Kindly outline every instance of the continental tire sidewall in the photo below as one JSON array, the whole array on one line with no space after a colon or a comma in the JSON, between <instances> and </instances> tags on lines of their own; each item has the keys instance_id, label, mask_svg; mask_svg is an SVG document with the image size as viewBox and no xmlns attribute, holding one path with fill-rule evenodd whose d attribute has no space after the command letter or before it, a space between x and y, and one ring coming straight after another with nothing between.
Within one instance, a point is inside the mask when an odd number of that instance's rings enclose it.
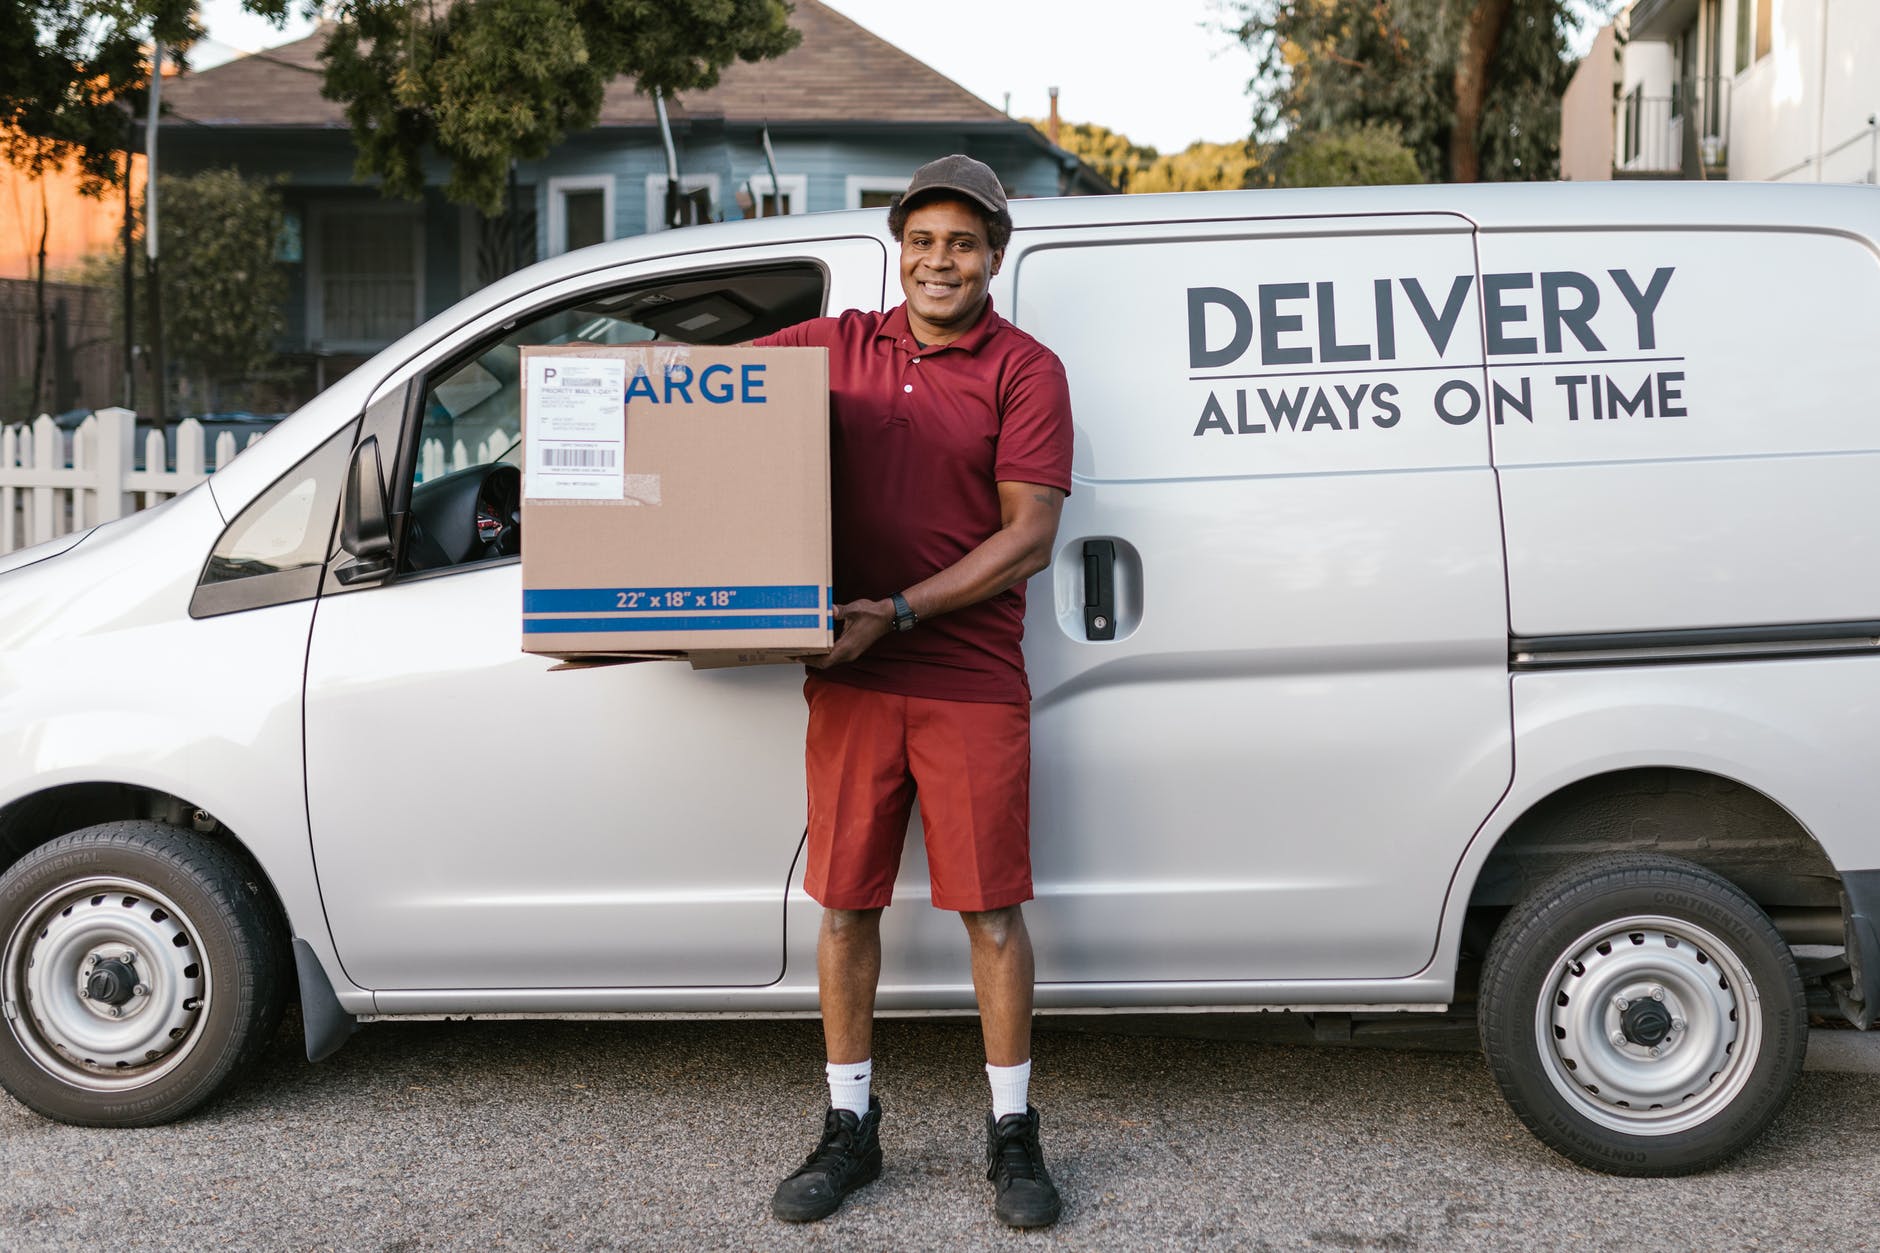
<instances>
[{"instance_id":1,"label":"continental tire sidewall","mask_svg":"<svg viewBox=\"0 0 1880 1253\"><path fill-rule=\"evenodd\" d=\"M1482 983L1481 1034L1489 1064L1516 1114L1545 1144L1579 1163L1611 1174L1673 1175L1705 1170L1736 1154L1761 1135L1789 1099L1806 1051L1807 1017L1799 976L1785 944L1761 910L1724 880L1692 864L1644 857L1609 859L1545 883L1511 913L1490 948ZM1762 1031L1760 1048L1743 1087L1731 1101L1698 1127L1662 1135L1629 1134L1598 1124L1579 1111L1549 1078L1546 1056L1554 1042L1537 1038L1537 1012L1542 998L1552 999L1556 966L1576 938L1623 918L1654 915L1685 920L1710 932L1732 948L1755 984Z\"/></svg>"},{"instance_id":2,"label":"continental tire sidewall","mask_svg":"<svg viewBox=\"0 0 1880 1253\"><path fill-rule=\"evenodd\" d=\"M47 1117L73 1125L129 1127L160 1124L178 1119L210 1098L264 1046L284 1007L277 942L266 911L251 896L238 864L228 854L189 832L150 822L120 822L76 832L31 853L0 881L0 945L34 904L60 888L94 878L127 878L142 882L175 903L207 961L211 982L189 1054L172 1070L145 1086L114 1092L91 1090L60 1080L24 1049L17 1034L28 1029L20 1020L0 1024L0 1081L19 1101Z\"/></svg>"}]
</instances>

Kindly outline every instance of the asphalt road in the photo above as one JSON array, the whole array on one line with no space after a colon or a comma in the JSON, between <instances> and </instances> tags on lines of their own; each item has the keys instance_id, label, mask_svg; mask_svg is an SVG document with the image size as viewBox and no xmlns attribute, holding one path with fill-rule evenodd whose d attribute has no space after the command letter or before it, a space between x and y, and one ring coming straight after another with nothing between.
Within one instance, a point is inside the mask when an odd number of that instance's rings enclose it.
<instances>
[{"instance_id":1,"label":"asphalt road","mask_svg":"<svg viewBox=\"0 0 1880 1253\"><path fill-rule=\"evenodd\" d=\"M1298 1021L1211 1018L1187 1023L1059 1021L1037 1036L1034 1098L1044 1112L1046 1149L1067 1199L1064 1221L1049 1233L1009 1234L992 1219L980 1164L986 1091L972 1024L930 1020L884 1022L875 1049L888 1171L826 1223L791 1229L768 1218L771 1186L812 1145L825 1099L813 1022L373 1024L326 1064L309 1067L286 1031L251 1080L186 1124L138 1131L81 1130L48 1123L0 1095L0 1249L46 1249L817 1248L971 1249L981 1247L1367 1249L1865 1249L1877 1246L1871 1199L1879 1193L1880 1042L1828 1032L1784 1117L1750 1153L1706 1177L1623 1181L1580 1170L1547 1152L1509 1114L1467 1038L1435 1035L1419 1050L1278 1043L1307 1036Z\"/></svg>"}]
</instances>

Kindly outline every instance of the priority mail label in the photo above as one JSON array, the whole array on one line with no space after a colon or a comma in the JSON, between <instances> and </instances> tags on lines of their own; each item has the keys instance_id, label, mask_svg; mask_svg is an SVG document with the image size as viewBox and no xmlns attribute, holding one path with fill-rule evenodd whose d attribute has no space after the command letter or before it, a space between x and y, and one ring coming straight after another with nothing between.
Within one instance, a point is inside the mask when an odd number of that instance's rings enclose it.
<instances>
[{"instance_id":1,"label":"priority mail label","mask_svg":"<svg viewBox=\"0 0 1880 1253\"><path fill-rule=\"evenodd\" d=\"M550 356L529 359L525 383L526 422L524 492L530 499L622 501L626 499L624 398L628 363L621 359Z\"/></svg>"}]
</instances>

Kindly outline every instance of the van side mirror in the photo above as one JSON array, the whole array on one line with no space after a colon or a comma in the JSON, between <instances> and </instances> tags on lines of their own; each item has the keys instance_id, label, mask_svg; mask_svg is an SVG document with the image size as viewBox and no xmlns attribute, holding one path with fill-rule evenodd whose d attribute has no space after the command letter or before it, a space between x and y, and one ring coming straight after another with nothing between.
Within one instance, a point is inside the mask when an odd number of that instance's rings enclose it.
<instances>
[{"instance_id":1,"label":"van side mirror","mask_svg":"<svg viewBox=\"0 0 1880 1253\"><path fill-rule=\"evenodd\" d=\"M365 438L354 450L349 470L341 526L341 548L353 559L334 570L341 585L350 585L390 573L393 565L389 515L376 436Z\"/></svg>"}]
</instances>

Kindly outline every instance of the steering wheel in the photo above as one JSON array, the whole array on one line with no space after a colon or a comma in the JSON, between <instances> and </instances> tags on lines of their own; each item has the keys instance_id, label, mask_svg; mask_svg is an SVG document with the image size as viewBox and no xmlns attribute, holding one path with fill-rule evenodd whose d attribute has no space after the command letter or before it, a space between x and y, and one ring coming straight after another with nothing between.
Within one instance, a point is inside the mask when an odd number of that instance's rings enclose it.
<instances>
[{"instance_id":1,"label":"steering wheel","mask_svg":"<svg viewBox=\"0 0 1880 1253\"><path fill-rule=\"evenodd\" d=\"M474 523L478 542L482 547L482 557L510 556L521 552L521 477L519 469L514 465L499 463L484 477L476 497Z\"/></svg>"}]
</instances>

